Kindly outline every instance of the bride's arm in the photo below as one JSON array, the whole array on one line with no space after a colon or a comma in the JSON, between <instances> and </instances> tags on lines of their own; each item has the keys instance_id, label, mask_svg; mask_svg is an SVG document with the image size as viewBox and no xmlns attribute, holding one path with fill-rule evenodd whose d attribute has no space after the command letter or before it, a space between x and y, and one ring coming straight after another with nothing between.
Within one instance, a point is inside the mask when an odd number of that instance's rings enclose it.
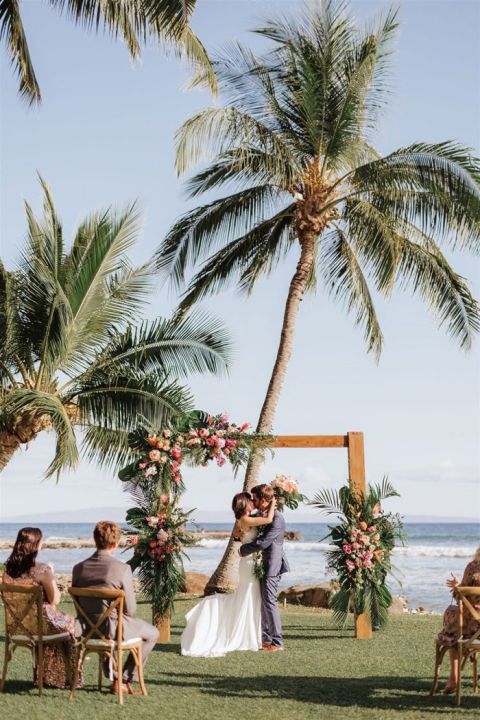
<instances>
[{"instance_id":1,"label":"bride's arm","mask_svg":"<svg viewBox=\"0 0 480 720\"><path fill-rule=\"evenodd\" d=\"M275 509L276 507L276 502L274 498L269 506L268 513L266 517L254 517L244 516L241 522L250 527L255 527L267 525L272 523Z\"/></svg>"}]
</instances>

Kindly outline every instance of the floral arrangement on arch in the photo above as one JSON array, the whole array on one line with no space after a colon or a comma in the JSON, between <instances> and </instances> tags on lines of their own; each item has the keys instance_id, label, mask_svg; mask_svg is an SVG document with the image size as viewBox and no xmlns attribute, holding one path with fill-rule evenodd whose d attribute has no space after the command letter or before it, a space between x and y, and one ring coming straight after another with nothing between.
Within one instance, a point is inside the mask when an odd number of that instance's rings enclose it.
<instances>
[{"instance_id":1,"label":"floral arrangement on arch","mask_svg":"<svg viewBox=\"0 0 480 720\"><path fill-rule=\"evenodd\" d=\"M297 509L301 502L306 502L307 500L306 496L302 495L300 492L298 483L289 477L284 475L277 475L270 484L274 491L275 496L277 500L277 509L282 511L284 506L290 509Z\"/></svg>"},{"instance_id":2,"label":"floral arrangement on arch","mask_svg":"<svg viewBox=\"0 0 480 720\"><path fill-rule=\"evenodd\" d=\"M135 551L129 563L133 570L138 570L143 593L151 599L155 623L172 611L175 596L183 584L185 576L182 558L186 556L185 548L194 544L195 539L185 528L190 513L172 505L168 495L162 495L157 499L149 497L148 490L144 491L137 488L136 498L138 502L137 506L128 510L126 518L129 528L129 544Z\"/></svg>"},{"instance_id":3,"label":"floral arrangement on arch","mask_svg":"<svg viewBox=\"0 0 480 720\"><path fill-rule=\"evenodd\" d=\"M392 570L391 555L397 541L404 543L403 524L399 514L384 513L381 508L381 500L399 495L385 477L380 485L369 486L366 495L350 485L342 487L338 492L334 490L324 490L318 493L310 504L327 514L337 515L341 521L337 526L329 526L329 532L325 539L329 538L334 548L327 553L327 568L338 578L339 590L332 596L331 605L335 620L339 626L344 627L350 611L359 614L366 613L373 626L382 627L388 621L388 610L393 600L386 581L387 575Z\"/></svg>"},{"instance_id":4,"label":"floral arrangement on arch","mask_svg":"<svg viewBox=\"0 0 480 720\"><path fill-rule=\"evenodd\" d=\"M273 439L271 435L262 435L246 432L250 426L247 422L240 425L230 422L226 413L213 416L197 411L187 415L159 431L148 430L140 428L129 435L129 445L139 455L139 459L120 471L119 476L122 481L134 482L148 480L157 484L159 493L172 493L175 497L185 491L181 470L182 463L186 461L192 465L207 466L210 461L222 467L227 461L236 468L245 463L251 450L267 447Z\"/></svg>"}]
</instances>

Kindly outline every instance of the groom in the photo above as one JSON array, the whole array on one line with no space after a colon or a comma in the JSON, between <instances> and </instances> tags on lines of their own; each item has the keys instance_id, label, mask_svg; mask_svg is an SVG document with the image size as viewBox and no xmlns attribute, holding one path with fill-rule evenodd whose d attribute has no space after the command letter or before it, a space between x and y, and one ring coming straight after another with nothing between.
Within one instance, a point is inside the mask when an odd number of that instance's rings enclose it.
<instances>
[{"instance_id":1,"label":"groom","mask_svg":"<svg viewBox=\"0 0 480 720\"><path fill-rule=\"evenodd\" d=\"M266 526L264 534L253 542L242 545L239 550L240 556L246 556L255 552L262 551L265 574L261 581L262 606L261 610L262 630L262 649L271 652L284 651L281 623L277 600L277 592L282 573L289 572L289 566L285 556L283 547L285 528L285 522L283 514L275 510L272 523ZM251 492L255 508L261 513L265 512L275 496L271 485L261 484L252 488Z\"/></svg>"}]
</instances>

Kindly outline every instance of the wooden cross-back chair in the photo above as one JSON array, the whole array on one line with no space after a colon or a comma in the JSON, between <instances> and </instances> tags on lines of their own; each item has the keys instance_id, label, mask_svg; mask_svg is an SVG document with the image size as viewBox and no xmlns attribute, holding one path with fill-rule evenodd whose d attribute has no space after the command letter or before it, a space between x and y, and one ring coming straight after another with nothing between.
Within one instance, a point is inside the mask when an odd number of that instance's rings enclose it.
<instances>
[{"instance_id":1,"label":"wooden cross-back chair","mask_svg":"<svg viewBox=\"0 0 480 720\"><path fill-rule=\"evenodd\" d=\"M432 696L437 689L439 672L445 654L452 648L457 655L458 665L457 685L455 694L457 706L461 701L461 691L462 673L468 660L472 661L472 676L473 692L476 693L478 688L478 676L477 657L480 652L480 586L458 586L454 592L458 605L458 619L456 645L453 647L440 639L436 638L436 653L434 677L431 692ZM464 620L467 615L471 615L478 625L473 635L464 637ZM479 601L473 604L470 600L472 597Z\"/></svg>"},{"instance_id":2,"label":"wooden cross-back chair","mask_svg":"<svg viewBox=\"0 0 480 720\"><path fill-rule=\"evenodd\" d=\"M117 686L117 694L120 704L123 704L122 658L124 652L132 655L138 674L140 687L143 695L148 695L144 681L142 658L142 638L136 638L123 641L123 621L124 591L107 588L84 588L70 587L68 591L72 597L78 618L83 620L85 624L85 629L82 637L77 640L76 647L77 655L74 666L70 694L70 700L74 697L78 676L86 655L93 653L98 654L99 661L98 670L98 689L101 690L103 673L102 661L107 659L112 670L117 672L118 681ZM82 607L81 600L86 598L97 600L107 606L96 621L92 620ZM101 628L114 616L117 622L116 639L108 638Z\"/></svg>"},{"instance_id":3,"label":"wooden cross-back chair","mask_svg":"<svg viewBox=\"0 0 480 720\"><path fill-rule=\"evenodd\" d=\"M36 585L0 583L0 593L3 602L5 615L5 638L4 661L0 690L4 691L5 687L8 665L16 648L23 647L29 649L32 654L34 665L37 669L38 692L41 696L43 689L44 663L44 646L60 644L63 652L66 644L69 649L68 655L65 659L67 668L71 668L71 635L67 632L48 634L43 615L43 590L41 586Z\"/></svg>"}]
</instances>

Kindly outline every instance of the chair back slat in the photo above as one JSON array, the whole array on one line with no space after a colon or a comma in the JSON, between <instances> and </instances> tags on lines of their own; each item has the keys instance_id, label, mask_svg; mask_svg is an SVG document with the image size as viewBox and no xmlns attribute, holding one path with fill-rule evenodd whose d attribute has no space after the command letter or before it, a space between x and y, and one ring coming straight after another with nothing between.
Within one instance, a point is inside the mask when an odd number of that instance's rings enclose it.
<instances>
[{"instance_id":1,"label":"chair back slat","mask_svg":"<svg viewBox=\"0 0 480 720\"><path fill-rule=\"evenodd\" d=\"M68 591L72 598L77 613L77 617L82 618L85 622L86 628L82 635L83 641L94 640L102 640L106 642L111 642L113 638L108 638L101 628L108 620L116 615L117 623L117 643L122 641L122 623L124 599L125 595L124 591L108 588L84 588L70 587ZM99 617L95 620L90 617L82 606L80 600L87 598L101 601L107 603L107 607Z\"/></svg>"},{"instance_id":2,"label":"chair back slat","mask_svg":"<svg viewBox=\"0 0 480 720\"><path fill-rule=\"evenodd\" d=\"M24 635L33 641L35 635L38 639L41 643L46 632L45 621L43 615L43 590L41 586L34 585L7 583L0 583L0 593L4 605L6 636L10 637L17 635Z\"/></svg>"},{"instance_id":3,"label":"chair back slat","mask_svg":"<svg viewBox=\"0 0 480 720\"><path fill-rule=\"evenodd\" d=\"M471 601L471 597L478 598L480 606L480 587L476 586L458 586L455 590L455 594L459 607L459 614L462 621L465 610L478 622L480 622L480 610L474 606Z\"/></svg>"}]
</instances>

